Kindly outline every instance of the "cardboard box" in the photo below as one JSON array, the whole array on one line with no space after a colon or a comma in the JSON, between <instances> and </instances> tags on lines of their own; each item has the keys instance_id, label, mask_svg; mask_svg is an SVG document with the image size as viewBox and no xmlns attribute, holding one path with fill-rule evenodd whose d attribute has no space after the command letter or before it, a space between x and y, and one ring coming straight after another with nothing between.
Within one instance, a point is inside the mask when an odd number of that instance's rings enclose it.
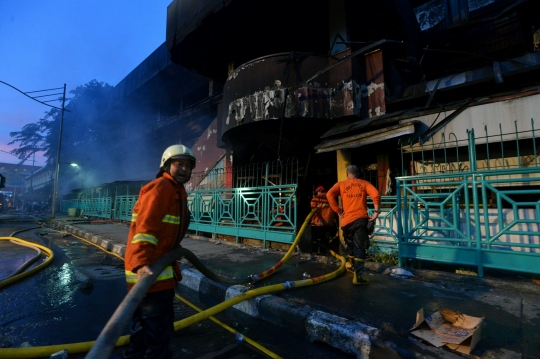
<instances>
[{"instance_id":1,"label":"cardboard box","mask_svg":"<svg viewBox=\"0 0 540 359\"><path fill-rule=\"evenodd\" d=\"M467 354L471 352L480 339L482 322L484 318L473 317L446 309L437 312L425 318L423 308L417 311L416 322L410 330L411 334L437 347L446 346L452 350Z\"/></svg>"}]
</instances>

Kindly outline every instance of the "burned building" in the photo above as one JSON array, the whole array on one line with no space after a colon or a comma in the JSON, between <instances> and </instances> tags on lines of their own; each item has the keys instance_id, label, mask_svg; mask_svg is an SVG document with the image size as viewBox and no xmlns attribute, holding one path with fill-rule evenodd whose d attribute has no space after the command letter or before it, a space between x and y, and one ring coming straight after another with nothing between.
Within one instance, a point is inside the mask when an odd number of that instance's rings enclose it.
<instances>
[{"instance_id":1,"label":"burned building","mask_svg":"<svg viewBox=\"0 0 540 359\"><path fill-rule=\"evenodd\" d=\"M517 174L515 179L536 178L536 150L533 118L538 113L540 56L538 49L538 2L523 0L385 0L368 2L352 1L277 1L253 2L242 0L204 2L175 0L168 9L166 42L173 62L224 84L222 105L217 115L217 146L225 149L236 167L257 161L277 161L294 156L299 161L295 203L299 219L308 212L307 200L313 188L320 184L329 185L345 177L345 166L350 163L360 165L364 175L388 198L386 216L380 219L380 238L399 245L400 259L425 257L447 262L446 245L470 246L470 239L481 236L487 249L496 242L500 251L509 250L506 242L516 242L515 234L504 230L524 223L513 202L520 196L504 192L511 186L510 182L483 183L479 190L476 183L466 184L464 189L441 182L466 181L440 177L425 185L413 176L527 168L528 174ZM493 238L477 217L473 225L462 225L463 219L471 212L454 212L450 220L441 203L453 202L454 208L493 207L505 221L498 223ZM483 258L470 259L471 252L458 252L461 261L478 265L481 274ZM396 211L395 201L408 203L407 192L413 199L410 214ZM416 247L419 238L445 238L431 247ZM404 235L403 221L414 228L402 246L397 237ZM538 247L538 238L529 237L524 247ZM535 181L524 184L532 191L539 187ZM208 208L208 202L200 197L200 208ZM277 206L268 210L275 214ZM422 215L417 208L426 208ZM513 207L513 212L501 213Z\"/></svg>"},{"instance_id":2,"label":"burned building","mask_svg":"<svg viewBox=\"0 0 540 359\"><path fill-rule=\"evenodd\" d=\"M401 174L398 138L408 141L426 137L460 117L466 117L471 108L488 99L520 93L524 96L537 86L539 56L534 39L539 20L533 15L538 8L537 2L494 0L375 1L368 3L353 1L292 1L252 2L239 0L205 2L176 0L168 7L167 44L173 62L224 84L222 105L218 117L218 146L232 151L235 161L245 163L298 156L307 173L327 173L326 163L331 162L334 174L318 181L327 182L336 180L336 161L343 160L379 170L374 182L384 193L390 193L385 187L387 170ZM500 121L491 119L490 123L497 127Z\"/></svg>"}]
</instances>

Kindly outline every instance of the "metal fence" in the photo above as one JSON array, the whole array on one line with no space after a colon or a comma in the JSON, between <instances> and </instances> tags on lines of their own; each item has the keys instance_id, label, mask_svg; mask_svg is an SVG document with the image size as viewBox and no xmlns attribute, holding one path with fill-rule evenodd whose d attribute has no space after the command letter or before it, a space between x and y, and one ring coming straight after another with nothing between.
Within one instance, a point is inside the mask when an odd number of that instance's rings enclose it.
<instances>
[{"instance_id":1,"label":"metal fence","mask_svg":"<svg viewBox=\"0 0 540 359\"><path fill-rule=\"evenodd\" d=\"M296 193L298 178L298 162L295 157L284 161L277 161L241 166L237 168L219 169L193 174L191 180L186 185L188 192L188 204L191 214L191 222L189 229L197 233L202 232L212 235L226 235L235 237L237 241L242 237L262 240L265 247L267 241L289 243L294 241L297 228ZM122 221L131 221L133 209L138 198L138 191L141 185L128 184L111 187L107 193L115 193L114 197L88 198L106 192L89 189L77 195L79 198L62 200L61 212L67 214L70 208L78 209L85 215ZM233 184L235 188L222 188L227 184Z\"/></svg>"},{"instance_id":2,"label":"metal fence","mask_svg":"<svg viewBox=\"0 0 540 359\"><path fill-rule=\"evenodd\" d=\"M131 212L138 196L140 189L146 182L137 181L133 182L114 183L86 189L76 193L70 193L61 201L60 212L64 214L69 214L70 209L78 210L78 214L105 219L131 220Z\"/></svg>"},{"instance_id":3,"label":"metal fence","mask_svg":"<svg viewBox=\"0 0 540 359\"><path fill-rule=\"evenodd\" d=\"M218 168L208 171L193 173L191 179L184 185L187 191L231 188L260 187L277 186L287 184L296 184L298 177L298 159L294 157L280 161L278 160L269 162L244 165L236 167L232 167Z\"/></svg>"},{"instance_id":4,"label":"metal fence","mask_svg":"<svg viewBox=\"0 0 540 359\"><path fill-rule=\"evenodd\" d=\"M439 146L439 152L428 161L422 147L420 153L411 152L410 168L415 175L396 178L396 206L387 210L377 224L376 237L382 244L398 246L399 264L403 265L406 259L418 259L476 267L479 276L484 276L484 268L491 268L533 273L540 273L540 170L537 159L533 120L532 127L531 131L517 131L513 134L500 134L498 143L489 140L488 135L480 137L486 142L477 146L474 131L468 131L467 143L461 148L456 142L454 157L448 154L446 146ZM468 157L459 157L460 150L467 150ZM520 140L520 134L527 132L529 139ZM515 142L511 143L507 140L509 135L514 135ZM533 145L524 149L525 141ZM382 232L388 234L377 237Z\"/></svg>"},{"instance_id":5,"label":"metal fence","mask_svg":"<svg viewBox=\"0 0 540 359\"><path fill-rule=\"evenodd\" d=\"M534 126L534 119L531 120L529 129L518 128L518 121L514 121L514 132L503 132L503 125L499 124L499 133L491 135L488 131L488 126L484 125L483 133L476 134L474 130L467 130L467 137L460 139L453 133L441 133L437 141L433 135L426 141L415 142L410 140L406 145L403 140L399 142L400 146L402 163L401 176L414 175L437 174L483 170L507 169L527 167L538 167L538 149L535 136L537 131ZM411 157L407 160L407 153ZM519 127L524 127L521 122Z\"/></svg>"},{"instance_id":6,"label":"metal fence","mask_svg":"<svg viewBox=\"0 0 540 359\"><path fill-rule=\"evenodd\" d=\"M220 235L234 236L237 242L240 238L249 238L262 240L265 247L267 241L287 243L292 243L296 235L297 216L296 205L296 193L298 178L298 162L295 157L287 160L247 165L232 169L220 169L204 173L204 178L200 179L196 176L190 181L192 190L188 192L188 203L192 218L189 229L198 232L209 233L213 236ZM233 188L222 188L223 184L228 182L232 184Z\"/></svg>"}]
</instances>

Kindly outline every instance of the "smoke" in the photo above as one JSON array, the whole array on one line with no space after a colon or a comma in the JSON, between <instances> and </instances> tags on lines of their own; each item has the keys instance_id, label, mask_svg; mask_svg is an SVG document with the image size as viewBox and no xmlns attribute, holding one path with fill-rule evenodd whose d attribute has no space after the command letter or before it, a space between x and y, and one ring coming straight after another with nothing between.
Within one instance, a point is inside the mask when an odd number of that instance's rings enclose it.
<instances>
[{"instance_id":1,"label":"smoke","mask_svg":"<svg viewBox=\"0 0 540 359\"><path fill-rule=\"evenodd\" d=\"M59 194L66 194L76 189L97 187L104 184L121 181L151 181L159 170L162 153L168 146L180 143L191 148L216 117L217 106L199 106L208 96L208 79L199 78L199 87L192 87L188 95L183 95L184 89L163 84L164 90L173 90L177 92L165 95L154 88L143 85L134 93L111 104L102 105L101 96L80 96L70 102L70 107L78 110L65 114L63 141L61 155L62 168L59 183ZM116 91L126 90L125 84L120 83L114 89L103 85L101 89L109 103L111 97L118 99ZM92 92L99 82L95 81L86 85L86 92ZM176 78L177 83L188 83L194 81L182 76ZM71 167L67 162L76 162L79 167Z\"/></svg>"}]
</instances>

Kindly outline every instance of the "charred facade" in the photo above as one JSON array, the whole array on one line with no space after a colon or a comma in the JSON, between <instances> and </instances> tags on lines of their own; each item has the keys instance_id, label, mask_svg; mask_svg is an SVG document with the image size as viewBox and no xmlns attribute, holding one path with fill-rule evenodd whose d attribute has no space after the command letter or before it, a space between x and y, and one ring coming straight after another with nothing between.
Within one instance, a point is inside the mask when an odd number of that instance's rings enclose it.
<instances>
[{"instance_id":1,"label":"charred facade","mask_svg":"<svg viewBox=\"0 0 540 359\"><path fill-rule=\"evenodd\" d=\"M306 173L321 173L328 161L339 162L340 156L363 166L378 168L375 182L384 192L386 168L400 174L397 140L412 141L443 126L484 99L535 89L540 75L540 55L537 42L540 20L535 14L539 7L535 1L519 0L385 0L366 2L348 0L330 1L205 1L174 0L168 7L166 43L173 62L224 84L222 106L217 116L218 146L226 149L237 162L265 161L291 156L299 157ZM342 152L329 157L320 154ZM308 187L315 185L306 180Z\"/></svg>"}]
</instances>

